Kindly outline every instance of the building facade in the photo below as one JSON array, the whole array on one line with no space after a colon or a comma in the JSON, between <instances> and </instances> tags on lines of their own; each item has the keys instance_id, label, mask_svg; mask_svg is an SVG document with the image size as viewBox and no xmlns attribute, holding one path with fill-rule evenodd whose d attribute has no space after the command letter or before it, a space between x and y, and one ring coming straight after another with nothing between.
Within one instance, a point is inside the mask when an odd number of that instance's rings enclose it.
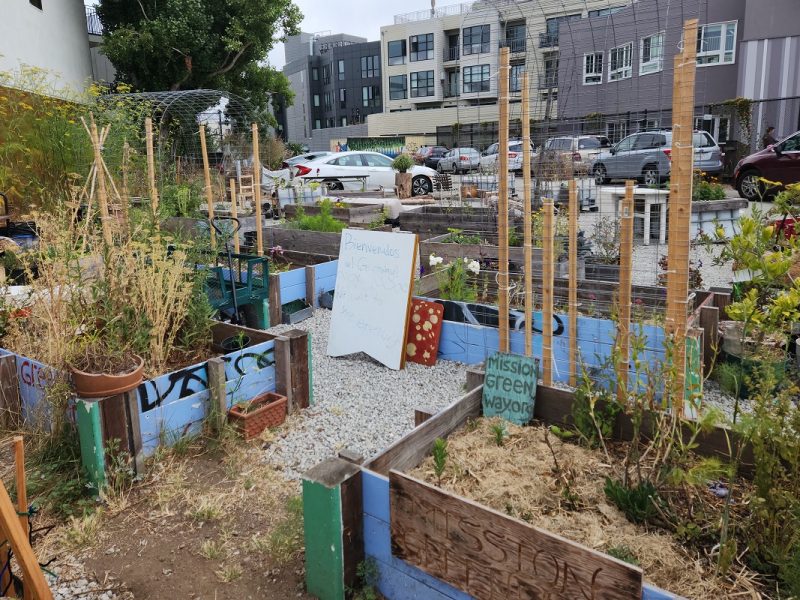
<instances>
[{"instance_id":1,"label":"building facade","mask_svg":"<svg viewBox=\"0 0 800 600\"><path fill-rule=\"evenodd\" d=\"M560 38L568 33L570 22L590 15L604 14L610 10L608 0L489 0L452 5L396 16L393 24L381 28L383 67L384 111L368 118L370 135L406 134L427 136L433 140L442 126L463 130L465 125L476 126L483 130L495 131L498 118L498 74L500 48L509 47L511 65L510 82L511 101L517 103L511 110L511 116L519 116L519 103L523 71L528 73L532 118L547 119L556 116L558 107Z\"/></svg>"},{"instance_id":2,"label":"building facade","mask_svg":"<svg viewBox=\"0 0 800 600\"><path fill-rule=\"evenodd\" d=\"M697 18L699 22L695 101L695 128L708 130L721 144L735 138L752 147L767 124L777 126L779 134L790 133L800 126L800 3L793 0L771 0L767 11L762 0L673 0L668 8L660 0L640 0L608 16L585 18L571 23L571 35L562 42L559 68L560 94L558 115L562 128L572 126L587 133L605 133L613 142L639 130L670 126L673 91L673 61L682 43L683 25L687 19ZM752 126L743 129L728 101L742 96L752 101Z\"/></svg>"},{"instance_id":3,"label":"building facade","mask_svg":"<svg viewBox=\"0 0 800 600\"><path fill-rule=\"evenodd\" d=\"M365 121L368 115L382 111L383 97L381 82L381 47L379 42L369 42L365 39L344 34L330 35L317 35L302 33L288 39L285 45L286 65L283 70L295 95L293 104L285 108L281 117L284 137L287 141L307 144L316 149L326 149L329 136L321 130L336 129L335 138L343 137L341 131L352 131L352 135L363 135L366 131Z\"/></svg>"}]
</instances>

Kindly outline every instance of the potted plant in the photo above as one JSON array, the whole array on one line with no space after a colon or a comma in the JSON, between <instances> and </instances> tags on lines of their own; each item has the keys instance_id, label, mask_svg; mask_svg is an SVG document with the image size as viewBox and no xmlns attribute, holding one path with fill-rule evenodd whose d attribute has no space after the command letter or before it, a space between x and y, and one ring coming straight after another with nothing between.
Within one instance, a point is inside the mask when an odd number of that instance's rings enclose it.
<instances>
[{"instance_id":1,"label":"potted plant","mask_svg":"<svg viewBox=\"0 0 800 600\"><path fill-rule=\"evenodd\" d=\"M587 279L615 282L619 280L619 262L620 256L619 249L620 241L618 220L610 217L601 217L594 223L591 239L591 251L585 258L585 274Z\"/></svg>"},{"instance_id":2,"label":"potted plant","mask_svg":"<svg viewBox=\"0 0 800 600\"><path fill-rule=\"evenodd\" d=\"M249 401L234 404L228 412L228 420L240 433L246 441L253 439L266 429L279 426L285 421L287 409L287 397L273 392L266 392Z\"/></svg>"},{"instance_id":3,"label":"potted plant","mask_svg":"<svg viewBox=\"0 0 800 600\"><path fill-rule=\"evenodd\" d=\"M395 158L392 164L393 169L397 172L395 176L395 187L398 198L403 199L411 197L411 191L412 175L408 172L413 166L413 160L408 154L402 153Z\"/></svg>"}]
</instances>

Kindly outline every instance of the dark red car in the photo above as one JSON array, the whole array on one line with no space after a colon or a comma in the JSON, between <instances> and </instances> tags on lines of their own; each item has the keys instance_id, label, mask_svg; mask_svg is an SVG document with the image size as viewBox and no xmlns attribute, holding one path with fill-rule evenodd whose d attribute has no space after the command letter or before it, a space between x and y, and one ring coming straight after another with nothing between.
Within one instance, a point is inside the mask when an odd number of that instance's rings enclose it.
<instances>
[{"instance_id":1,"label":"dark red car","mask_svg":"<svg viewBox=\"0 0 800 600\"><path fill-rule=\"evenodd\" d=\"M759 179L762 178L785 185L800 182L800 130L777 143L744 158L737 165L734 171L734 178L737 189L742 197L751 200L758 200L763 197L780 191L780 187L767 188Z\"/></svg>"}]
</instances>

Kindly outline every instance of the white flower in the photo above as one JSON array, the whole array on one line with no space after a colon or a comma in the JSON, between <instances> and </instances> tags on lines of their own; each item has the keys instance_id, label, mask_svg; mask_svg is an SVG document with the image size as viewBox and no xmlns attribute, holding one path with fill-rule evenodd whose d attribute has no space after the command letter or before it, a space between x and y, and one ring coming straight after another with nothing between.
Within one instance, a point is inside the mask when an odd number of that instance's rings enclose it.
<instances>
[{"instance_id":1,"label":"white flower","mask_svg":"<svg viewBox=\"0 0 800 600\"><path fill-rule=\"evenodd\" d=\"M469 263L469 259L466 257L463 258L464 262L465 263Z\"/></svg>"},{"instance_id":2,"label":"white flower","mask_svg":"<svg viewBox=\"0 0 800 600\"><path fill-rule=\"evenodd\" d=\"M473 260L467 265L466 269L472 272L472 273L477 274L480 272L480 265L478 261Z\"/></svg>"},{"instance_id":3,"label":"white flower","mask_svg":"<svg viewBox=\"0 0 800 600\"><path fill-rule=\"evenodd\" d=\"M432 268L433 267L442 263L444 258L435 256L436 255L432 253L429 258L429 264Z\"/></svg>"}]
</instances>

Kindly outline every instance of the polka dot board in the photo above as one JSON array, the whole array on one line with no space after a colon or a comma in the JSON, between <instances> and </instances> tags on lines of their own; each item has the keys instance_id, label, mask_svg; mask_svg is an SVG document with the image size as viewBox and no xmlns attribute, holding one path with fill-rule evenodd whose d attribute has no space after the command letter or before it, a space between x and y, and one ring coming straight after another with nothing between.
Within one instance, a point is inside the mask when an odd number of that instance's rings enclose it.
<instances>
[{"instance_id":1,"label":"polka dot board","mask_svg":"<svg viewBox=\"0 0 800 600\"><path fill-rule=\"evenodd\" d=\"M411 314L409 321L409 326L406 338L406 360L415 362L430 366L436 363L443 319L444 308L441 304L416 299L412 299Z\"/></svg>"}]
</instances>

